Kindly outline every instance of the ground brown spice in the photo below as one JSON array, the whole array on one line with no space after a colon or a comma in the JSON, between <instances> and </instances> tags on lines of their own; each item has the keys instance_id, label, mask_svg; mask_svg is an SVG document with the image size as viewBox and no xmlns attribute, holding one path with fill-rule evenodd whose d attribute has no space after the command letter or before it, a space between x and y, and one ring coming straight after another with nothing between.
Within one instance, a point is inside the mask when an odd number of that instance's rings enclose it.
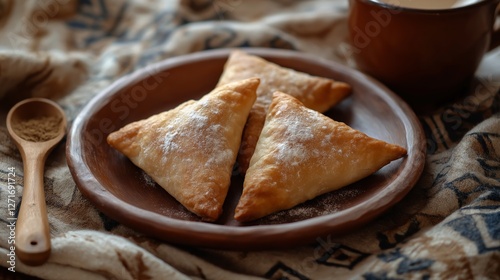
<instances>
[{"instance_id":1,"label":"ground brown spice","mask_svg":"<svg viewBox=\"0 0 500 280\"><path fill-rule=\"evenodd\" d=\"M62 118L54 116L40 116L32 119L24 120L18 122L14 122L12 127L18 136L28 141L35 142L43 142L55 138L58 134Z\"/></svg>"}]
</instances>

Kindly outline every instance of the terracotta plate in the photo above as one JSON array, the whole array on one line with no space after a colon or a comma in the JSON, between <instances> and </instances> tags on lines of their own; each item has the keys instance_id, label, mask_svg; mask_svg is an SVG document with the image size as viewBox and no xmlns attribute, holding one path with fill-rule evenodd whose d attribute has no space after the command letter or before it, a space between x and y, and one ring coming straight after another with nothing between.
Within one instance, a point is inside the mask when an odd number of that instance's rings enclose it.
<instances>
[{"instance_id":1,"label":"terracotta plate","mask_svg":"<svg viewBox=\"0 0 500 280\"><path fill-rule=\"evenodd\" d=\"M410 108L399 98L373 79L344 66L297 52L271 49L245 49L247 51L284 66L315 75L344 81L353 85L353 95L325 114L373 137L406 147L409 151L408 156L392 163L365 179L342 189L322 196L291 209L274 214L249 224L240 224L231 217L241 192L242 179L237 173L233 177L231 190L226 199L223 218L214 223L203 222L186 210L165 191L125 157L110 147L105 140L109 133L120 128L126 124L172 108L189 99L197 99L213 89L223 69L229 50L220 49L167 59L120 79L89 102L74 121L67 142L67 159L72 174L80 190L97 208L110 217L144 234L169 242L196 246L226 249L256 249L292 246L314 241L317 237L342 234L371 220L403 198L417 181L423 169L425 154L425 142L419 122Z\"/></svg>"}]
</instances>

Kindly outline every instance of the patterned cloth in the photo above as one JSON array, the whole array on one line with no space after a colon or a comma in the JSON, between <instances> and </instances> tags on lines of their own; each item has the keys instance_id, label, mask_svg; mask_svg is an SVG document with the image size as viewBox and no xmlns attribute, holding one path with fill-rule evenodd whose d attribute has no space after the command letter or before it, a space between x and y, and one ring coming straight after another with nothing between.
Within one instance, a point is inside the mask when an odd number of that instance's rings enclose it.
<instances>
[{"instance_id":1,"label":"patterned cloth","mask_svg":"<svg viewBox=\"0 0 500 280\"><path fill-rule=\"evenodd\" d=\"M500 279L500 114L500 50L488 53L478 73L477 85L471 94L419 117L427 134L428 152L425 170L420 180L407 197L381 217L362 228L345 236L318 238L315 244L281 250L251 252L211 250L202 248L181 247L147 238L99 212L78 190L69 172L65 157L64 144L57 146L47 161L45 175L47 204L53 249L50 259L43 266L31 267L16 262L14 271L47 279L375 279ZM232 0L114 0L60 0L26 1L0 0L0 97L1 101L0 150L0 217L4 225L0 227L0 260L2 266L9 268L8 192L9 171L15 170L16 205L21 198L23 187L23 170L20 155L8 135L5 125L5 116L13 102L29 96L41 96L54 99L63 106L71 123L82 107L101 90L120 77L149 64L175 56L215 48L247 46L294 49L352 66L346 35L347 0L330 1L258 0L254 1Z\"/></svg>"}]
</instances>

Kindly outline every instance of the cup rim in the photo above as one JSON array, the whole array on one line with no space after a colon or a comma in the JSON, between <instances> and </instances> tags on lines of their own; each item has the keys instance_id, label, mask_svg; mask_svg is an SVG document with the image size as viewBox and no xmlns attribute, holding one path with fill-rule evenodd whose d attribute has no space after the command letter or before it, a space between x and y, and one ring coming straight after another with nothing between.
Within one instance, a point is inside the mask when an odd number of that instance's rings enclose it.
<instances>
[{"instance_id":1,"label":"cup rim","mask_svg":"<svg viewBox=\"0 0 500 280\"><path fill-rule=\"evenodd\" d=\"M453 8L435 9L426 9L412 8L394 5L389 3L378 2L375 0L356 0L358 1L366 3L370 5L381 7L388 9L407 12L410 13L429 14L433 14L452 13L459 12L479 6L485 5L497 2L497 6L500 2L500 0L481 0L474 3L458 7Z\"/></svg>"}]
</instances>

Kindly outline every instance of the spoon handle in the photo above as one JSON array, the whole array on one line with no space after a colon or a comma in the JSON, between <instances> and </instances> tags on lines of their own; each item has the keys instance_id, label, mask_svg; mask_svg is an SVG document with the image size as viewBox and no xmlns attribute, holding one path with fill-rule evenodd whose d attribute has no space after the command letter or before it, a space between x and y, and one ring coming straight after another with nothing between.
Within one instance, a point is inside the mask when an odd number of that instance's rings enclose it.
<instances>
[{"instance_id":1,"label":"spoon handle","mask_svg":"<svg viewBox=\"0 0 500 280\"><path fill-rule=\"evenodd\" d=\"M49 227L45 200L43 179L45 158L42 156L36 156L31 159L29 156L24 159L24 186L21 207L18 216L16 230L16 252L21 261L26 264L34 266L43 264L47 260L50 255L51 248Z\"/></svg>"}]
</instances>

